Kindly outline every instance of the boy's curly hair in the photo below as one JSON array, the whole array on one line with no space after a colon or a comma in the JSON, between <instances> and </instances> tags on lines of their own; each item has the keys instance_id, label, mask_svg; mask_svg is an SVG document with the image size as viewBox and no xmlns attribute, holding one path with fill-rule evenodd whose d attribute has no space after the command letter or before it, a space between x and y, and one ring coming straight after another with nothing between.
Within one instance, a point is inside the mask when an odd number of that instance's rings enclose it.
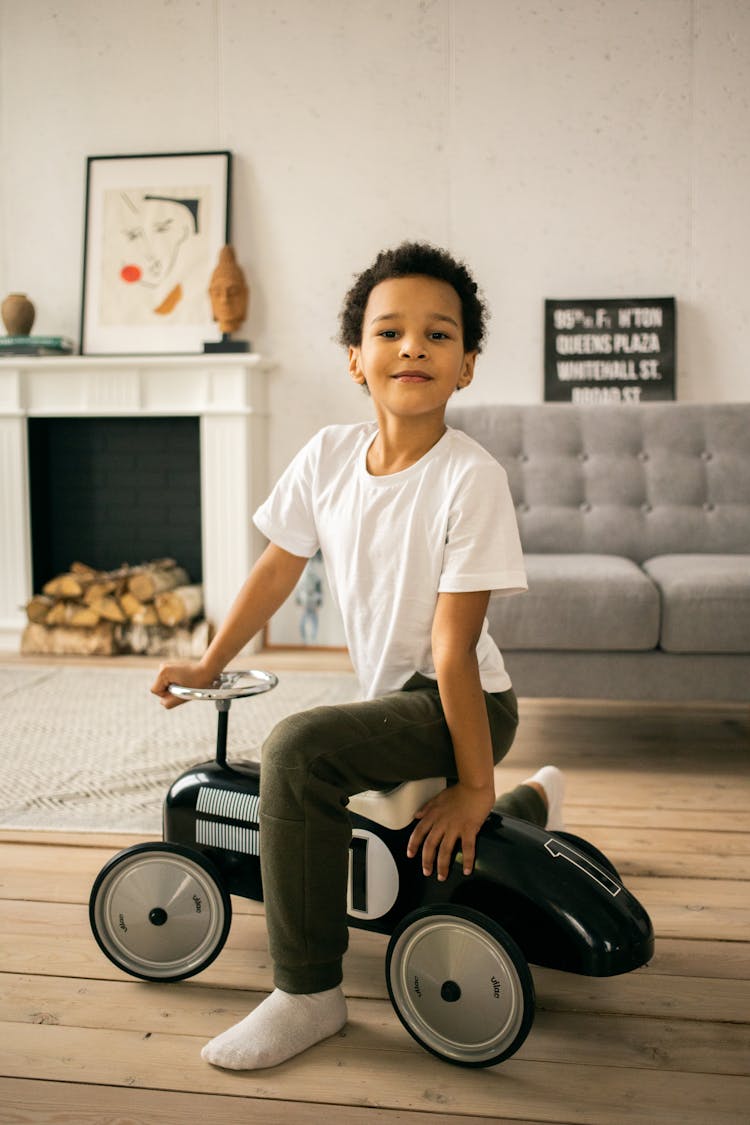
<instances>
[{"instance_id":1,"label":"boy's curly hair","mask_svg":"<svg viewBox=\"0 0 750 1125\"><path fill-rule=\"evenodd\" d=\"M477 286L464 263L455 259L446 251L428 243L404 242L394 249L381 251L371 266L355 277L354 283L347 293L340 314L340 327L339 342L346 347L360 345L365 309L372 289L381 282L394 278L417 276L425 276L447 282L455 289L461 301L464 351L480 351L485 334L486 321L489 315L485 302L479 295Z\"/></svg>"}]
</instances>

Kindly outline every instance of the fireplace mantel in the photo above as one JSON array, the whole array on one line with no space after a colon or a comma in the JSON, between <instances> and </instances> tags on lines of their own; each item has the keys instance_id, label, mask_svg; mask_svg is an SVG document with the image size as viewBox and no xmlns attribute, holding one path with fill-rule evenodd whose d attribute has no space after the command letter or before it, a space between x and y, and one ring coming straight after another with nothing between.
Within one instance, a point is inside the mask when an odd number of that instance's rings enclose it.
<instances>
[{"instance_id":1,"label":"fireplace mantel","mask_svg":"<svg viewBox=\"0 0 750 1125\"><path fill-rule=\"evenodd\" d=\"M27 422L29 417L64 418L199 416L200 420L203 585L206 616L216 624L223 618L263 545L249 518L266 493L268 454L268 362L253 353L202 356L52 357L0 358L0 637L0 651L17 650L26 618L22 608L32 595L32 584Z\"/></svg>"}]
</instances>

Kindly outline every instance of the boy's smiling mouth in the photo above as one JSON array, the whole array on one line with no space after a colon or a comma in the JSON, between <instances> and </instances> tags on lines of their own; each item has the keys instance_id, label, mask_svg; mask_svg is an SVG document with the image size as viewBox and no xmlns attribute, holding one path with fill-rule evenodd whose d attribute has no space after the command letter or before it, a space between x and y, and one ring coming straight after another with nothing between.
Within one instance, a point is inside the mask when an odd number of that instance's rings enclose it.
<instances>
[{"instance_id":1,"label":"boy's smiling mouth","mask_svg":"<svg viewBox=\"0 0 750 1125\"><path fill-rule=\"evenodd\" d=\"M422 371L416 370L405 370L394 374L391 378L404 382L424 382L431 381L432 377Z\"/></svg>"}]
</instances>

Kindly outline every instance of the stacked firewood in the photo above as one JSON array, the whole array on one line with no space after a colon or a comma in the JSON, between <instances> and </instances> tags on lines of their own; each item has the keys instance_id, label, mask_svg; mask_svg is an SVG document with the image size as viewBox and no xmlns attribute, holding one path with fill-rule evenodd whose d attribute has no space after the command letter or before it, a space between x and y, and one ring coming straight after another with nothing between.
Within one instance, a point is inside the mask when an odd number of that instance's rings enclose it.
<instances>
[{"instance_id":1,"label":"stacked firewood","mask_svg":"<svg viewBox=\"0 0 750 1125\"><path fill-rule=\"evenodd\" d=\"M68 571L52 578L26 606L28 622L22 641L22 653L66 653L84 655L113 655L119 653L139 653L158 656L179 657L201 656L209 640L209 627L203 616L202 586L191 583L187 572L172 559L158 559L136 566L125 564L113 571L100 571L80 562L74 562Z\"/></svg>"}]
</instances>

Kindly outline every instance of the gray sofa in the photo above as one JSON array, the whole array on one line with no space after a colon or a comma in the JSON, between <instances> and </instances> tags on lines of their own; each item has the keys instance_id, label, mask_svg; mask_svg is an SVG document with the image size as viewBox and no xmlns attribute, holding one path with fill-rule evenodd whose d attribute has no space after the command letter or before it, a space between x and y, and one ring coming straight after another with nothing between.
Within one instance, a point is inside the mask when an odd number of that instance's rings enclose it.
<instances>
[{"instance_id":1,"label":"gray sofa","mask_svg":"<svg viewBox=\"0 0 750 1125\"><path fill-rule=\"evenodd\" d=\"M525 554L530 591L522 596L493 599L489 613L490 629L504 655L518 695L527 696L670 700L750 701L750 403L734 405L662 403L637 406L576 406L565 404L453 406L447 420L483 444L507 470Z\"/></svg>"}]
</instances>

